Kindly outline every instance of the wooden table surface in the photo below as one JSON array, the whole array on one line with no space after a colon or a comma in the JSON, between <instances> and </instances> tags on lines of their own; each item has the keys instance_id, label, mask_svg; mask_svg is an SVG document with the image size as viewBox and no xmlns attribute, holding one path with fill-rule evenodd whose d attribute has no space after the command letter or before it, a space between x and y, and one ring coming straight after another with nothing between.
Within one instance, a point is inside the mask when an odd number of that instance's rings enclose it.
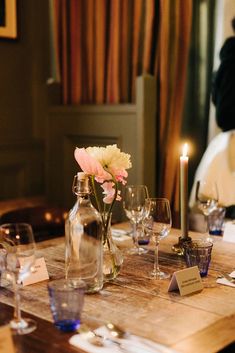
<instances>
[{"instance_id":1,"label":"wooden table surface","mask_svg":"<svg viewBox=\"0 0 235 353\"><path fill-rule=\"evenodd\" d=\"M111 321L121 326L128 331L166 345L182 353L207 353L218 352L235 340L235 288L217 284L216 279L221 271L231 272L234 268L235 244L223 242L221 237L215 237L211 262L208 276L203 279L204 288L202 292L183 297L177 292L168 292L169 280L152 280L148 278L148 273L153 267L153 252L143 255L131 255L125 256L121 272L114 282L105 284L103 290L99 293L85 296L85 303L82 320L92 326L97 327L107 321ZM53 327L49 306L47 292L47 281L23 288L22 293L22 308L27 312L26 316L35 315L38 323L38 330L26 336L17 338L18 353L39 352L79 352L68 344L68 339L72 334L64 334ZM64 238L53 239L38 244L39 255L45 257L49 274L51 279L64 277ZM173 253L171 249L173 244L177 242L180 234L179 230L172 229L171 234L160 243L160 266L172 274L176 271L185 268L184 259ZM0 288L0 324L6 323L12 314L13 296L10 288ZM192 238L201 237L199 233L190 233Z\"/></svg>"}]
</instances>

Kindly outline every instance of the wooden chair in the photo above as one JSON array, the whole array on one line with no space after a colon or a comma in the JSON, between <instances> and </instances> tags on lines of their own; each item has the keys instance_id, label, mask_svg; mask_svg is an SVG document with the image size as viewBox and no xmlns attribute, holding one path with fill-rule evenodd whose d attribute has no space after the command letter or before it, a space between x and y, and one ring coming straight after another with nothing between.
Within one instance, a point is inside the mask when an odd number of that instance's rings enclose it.
<instances>
[{"instance_id":1,"label":"wooden chair","mask_svg":"<svg viewBox=\"0 0 235 353\"><path fill-rule=\"evenodd\" d=\"M64 235L64 231L65 219L68 212L65 208L61 208L49 206L36 206L34 207L30 207L20 208L3 213L0 217L0 224L8 223L12 223L23 222L31 224L34 232L35 240L37 242L56 237Z\"/></svg>"}]
</instances>

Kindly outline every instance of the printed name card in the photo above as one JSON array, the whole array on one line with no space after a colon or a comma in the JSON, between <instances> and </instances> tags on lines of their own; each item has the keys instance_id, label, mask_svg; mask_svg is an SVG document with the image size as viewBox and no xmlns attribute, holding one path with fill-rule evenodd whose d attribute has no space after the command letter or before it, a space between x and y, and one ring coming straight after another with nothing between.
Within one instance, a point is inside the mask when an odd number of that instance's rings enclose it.
<instances>
[{"instance_id":1,"label":"printed name card","mask_svg":"<svg viewBox=\"0 0 235 353\"><path fill-rule=\"evenodd\" d=\"M11 331L10 327L7 325L0 327L0 353L15 353L15 349L14 347L12 338Z\"/></svg>"},{"instance_id":2,"label":"printed name card","mask_svg":"<svg viewBox=\"0 0 235 353\"><path fill-rule=\"evenodd\" d=\"M36 259L35 263L33 267L33 271L30 274L30 275L25 278L22 282L23 286L29 285L32 284L49 279L49 277L46 265L45 260L42 256L41 258Z\"/></svg>"},{"instance_id":3,"label":"printed name card","mask_svg":"<svg viewBox=\"0 0 235 353\"><path fill-rule=\"evenodd\" d=\"M235 243L235 222L233 221L229 222L226 222L224 227L223 238L224 241L231 242Z\"/></svg>"},{"instance_id":4,"label":"printed name card","mask_svg":"<svg viewBox=\"0 0 235 353\"><path fill-rule=\"evenodd\" d=\"M175 290L179 290L181 296L182 296L190 294L201 291L203 288L203 286L199 271L197 266L193 266L195 267L191 267L175 272L174 273L170 283L168 289L169 292Z\"/></svg>"}]
</instances>

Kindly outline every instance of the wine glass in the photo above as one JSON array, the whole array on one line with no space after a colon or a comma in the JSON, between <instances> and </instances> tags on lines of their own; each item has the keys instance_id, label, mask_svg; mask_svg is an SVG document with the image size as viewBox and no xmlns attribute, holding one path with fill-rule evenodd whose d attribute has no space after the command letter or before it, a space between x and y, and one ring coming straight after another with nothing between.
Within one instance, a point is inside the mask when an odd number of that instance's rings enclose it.
<instances>
[{"instance_id":1,"label":"wine glass","mask_svg":"<svg viewBox=\"0 0 235 353\"><path fill-rule=\"evenodd\" d=\"M127 217L130 221L132 225L133 229L132 235L134 247L128 250L128 254L141 254L147 251L138 246L137 235L138 227L143 218L144 212L145 200L148 196L148 191L147 186L143 185L127 185L124 190L123 203L123 207L125 211Z\"/></svg>"},{"instance_id":2,"label":"wine glass","mask_svg":"<svg viewBox=\"0 0 235 353\"><path fill-rule=\"evenodd\" d=\"M10 284L9 283L4 277L6 268L6 257L7 253L4 242L1 241L1 238L0 240L0 287L6 287Z\"/></svg>"},{"instance_id":3,"label":"wine glass","mask_svg":"<svg viewBox=\"0 0 235 353\"><path fill-rule=\"evenodd\" d=\"M32 272L35 259L35 244L33 232L31 226L25 223L11 223L7 224L0 225L0 240L6 251L5 270L12 281L14 290L15 300L14 317L10 322L10 326L13 332L21 335L29 333L36 329L36 321L29 319L24 319L21 317L20 304L20 296L19 292L22 281Z\"/></svg>"},{"instance_id":4,"label":"wine glass","mask_svg":"<svg viewBox=\"0 0 235 353\"><path fill-rule=\"evenodd\" d=\"M160 240L164 238L169 234L172 224L172 220L170 206L169 201L165 198L147 198L145 202L145 214L142 223L144 230L149 237L149 244L150 246L154 245L154 266L153 270L150 274L151 278L156 279L164 279L169 277L171 275L168 273L166 273L160 270L159 266L158 253L158 249Z\"/></svg>"},{"instance_id":5,"label":"wine glass","mask_svg":"<svg viewBox=\"0 0 235 353\"><path fill-rule=\"evenodd\" d=\"M206 232L208 241L213 242L213 240L210 236L208 230L209 229L208 224L208 217L213 211L217 209L218 205L218 191L216 183L202 180L196 182L196 201L198 209L203 213L206 222L207 228Z\"/></svg>"}]
</instances>

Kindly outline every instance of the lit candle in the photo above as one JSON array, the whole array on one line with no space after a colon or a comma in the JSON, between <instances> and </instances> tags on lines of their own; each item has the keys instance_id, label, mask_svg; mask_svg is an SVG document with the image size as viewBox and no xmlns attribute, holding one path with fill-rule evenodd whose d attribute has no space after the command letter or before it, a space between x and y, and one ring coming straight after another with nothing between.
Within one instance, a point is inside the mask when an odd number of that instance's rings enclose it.
<instances>
[{"instance_id":1,"label":"lit candle","mask_svg":"<svg viewBox=\"0 0 235 353\"><path fill-rule=\"evenodd\" d=\"M181 238L184 239L188 237L188 158L187 154L188 150L188 145L184 143L182 156L180 156L180 201L181 221L181 228L182 234Z\"/></svg>"}]
</instances>

